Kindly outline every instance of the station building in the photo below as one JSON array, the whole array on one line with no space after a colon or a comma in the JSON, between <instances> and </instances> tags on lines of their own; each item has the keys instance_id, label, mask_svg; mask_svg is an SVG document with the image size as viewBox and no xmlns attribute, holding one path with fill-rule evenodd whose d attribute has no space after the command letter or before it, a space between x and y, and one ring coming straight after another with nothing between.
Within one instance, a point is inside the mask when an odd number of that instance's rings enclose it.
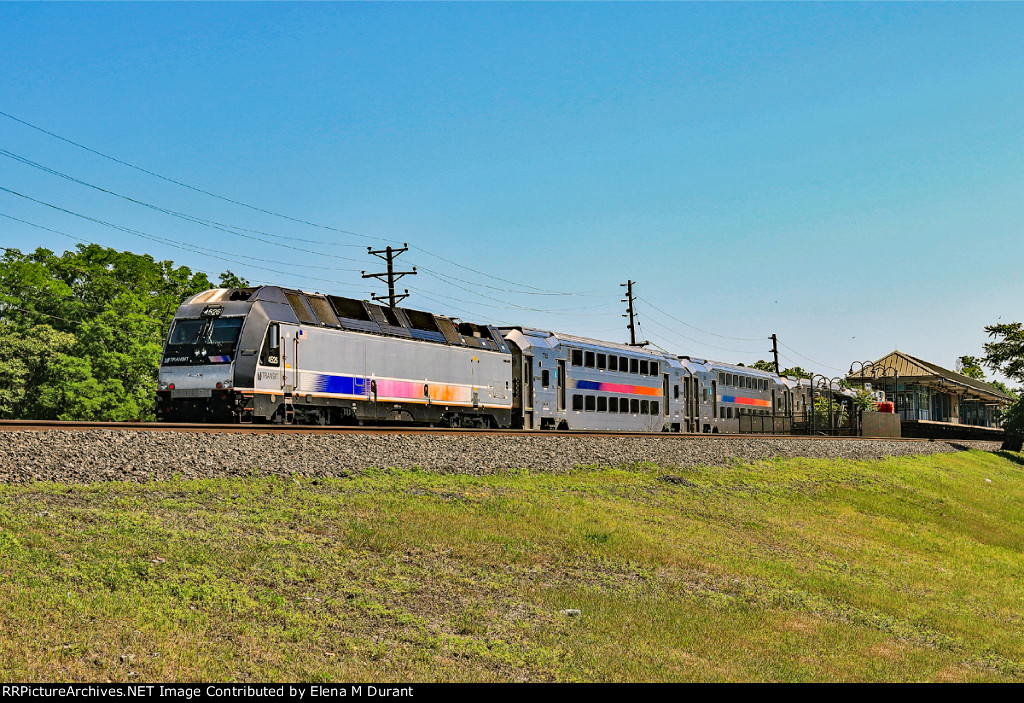
<instances>
[{"instance_id":1,"label":"station building","mask_svg":"<svg viewBox=\"0 0 1024 703\"><path fill-rule=\"evenodd\" d=\"M944 368L935 364L896 350L878 360L860 365L856 362L846 378L853 385L884 391L886 400L894 402L906 429L907 423L943 423L981 427L1000 427L1001 412L1014 400L992 385Z\"/></svg>"}]
</instances>

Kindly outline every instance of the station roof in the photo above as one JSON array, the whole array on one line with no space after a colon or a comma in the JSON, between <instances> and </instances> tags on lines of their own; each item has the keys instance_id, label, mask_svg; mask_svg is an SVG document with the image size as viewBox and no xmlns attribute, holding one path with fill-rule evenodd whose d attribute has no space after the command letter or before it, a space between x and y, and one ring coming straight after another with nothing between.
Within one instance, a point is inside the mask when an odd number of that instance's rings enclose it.
<instances>
[{"instance_id":1,"label":"station roof","mask_svg":"<svg viewBox=\"0 0 1024 703\"><path fill-rule=\"evenodd\" d=\"M869 368L873 365L878 369L878 373L873 377L868 373L858 370L847 375L848 380L859 382L882 381L886 376L882 374L884 369L893 368L899 376L901 383L905 379L934 386L945 392L961 394L989 402L1007 403L1014 399L992 385L964 375L902 352L895 350L884 357L865 365ZM893 378L890 371L888 378Z\"/></svg>"}]
</instances>

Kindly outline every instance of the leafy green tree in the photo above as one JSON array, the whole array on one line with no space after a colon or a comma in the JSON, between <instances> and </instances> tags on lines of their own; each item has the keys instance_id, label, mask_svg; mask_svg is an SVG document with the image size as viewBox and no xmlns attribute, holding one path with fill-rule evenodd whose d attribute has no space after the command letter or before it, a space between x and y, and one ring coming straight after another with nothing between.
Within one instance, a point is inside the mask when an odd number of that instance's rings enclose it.
<instances>
[{"instance_id":1,"label":"leafy green tree","mask_svg":"<svg viewBox=\"0 0 1024 703\"><path fill-rule=\"evenodd\" d=\"M812 374L799 366L794 366L781 371L781 375L788 376L792 378L811 378Z\"/></svg>"},{"instance_id":2,"label":"leafy green tree","mask_svg":"<svg viewBox=\"0 0 1024 703\"><path fill-rule=\"evenodd\" d=\"M986 343L983 348L985 353L983 360L985 365L1011 379L1020 382L1024 382L1024 325L1018 322L986 326L985 330L994 341ZM1003 448L1020 451L1024 445L1024 399L1018 398L1006 411L1003 416L1003 426L1007 436Z\"/></svg>"},{"instance_id":3,"label":"leafy green tree","mask_svg":"<svg viewBox=\"0 0 1024 703\"><path fill-rule=\"evenodd\" d=\"M984 381L985 375L981 365L983 361L977 357L966 355L958 358L956 367L958 372L963 375L974 379Z\"/></svg>"},{"instance_id":4,"label":"leafy green tree","mask_svg":"<svg viewBox=\"0 0 1024 703\"><path fill-rule=\"evenodd\" d=\"M775 373L775 367L774 363L766 360L759 360L750 366L751 368L771 373Z\"/></svg>"},{"instance_id":5,"label":"leafy green tree","mask_svg":"<svg viewBox=\"0 0 1024 703\"><path fill-rule=\"evenodd\" d=\"M26 254L8 248L0 260L0 416L7 418L85 420L113 420L152 419L160 352L174 311L187 296L215 287L205 274L150 257L89 244L59 255L42 248ZM221 281L245 283L229 271L219 276Z\"/></svg>"},{"instance_id":6,"label":"leafy green tree","mask_svg":"<svg viewBox=\"0 0 1024 703\"><path fill-rule=\"evenodd\" d=\"M871 392L864 389L856 389L853 401L854 406L859 410L863 412L873 412L877 410L876 399L871 393Z\"/></svg>"}]
</instances>

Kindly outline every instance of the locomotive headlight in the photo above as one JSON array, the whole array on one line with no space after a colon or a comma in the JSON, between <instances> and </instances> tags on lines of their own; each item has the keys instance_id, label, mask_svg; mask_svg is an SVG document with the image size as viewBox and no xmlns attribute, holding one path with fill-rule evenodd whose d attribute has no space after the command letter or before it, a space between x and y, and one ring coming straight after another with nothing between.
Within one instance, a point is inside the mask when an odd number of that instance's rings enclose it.
<instances>
[{"instance_id":1,"label":"locomotive headlight","mask_svg":"<svg viewBox=\"0 0 1024 703\"><path fill-rule=\"evenodd\" d=\"M215 385L219 389L227 389L231 388L232 384L231 380L224 380L226 381L219 382Z\"/></svg>"},{"instance_id":2,"label":"locomotive headlight","mask_svg":"<svg viewBox=\"0 0 1024 703\"><path fill-rule=\"evenodd\" d=\"M158 389L161 390L168 390L169 386L170 385L166 382L161 381L158 385Z\"/></svg>"}]
</instances>

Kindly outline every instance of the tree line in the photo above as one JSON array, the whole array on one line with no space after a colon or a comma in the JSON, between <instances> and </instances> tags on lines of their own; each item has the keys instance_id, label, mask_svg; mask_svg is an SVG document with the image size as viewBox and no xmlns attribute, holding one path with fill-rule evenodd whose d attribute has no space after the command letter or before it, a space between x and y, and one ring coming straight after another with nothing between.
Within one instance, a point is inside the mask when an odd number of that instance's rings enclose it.
<instances>
[{"instance_id":1,"label":"tree line","mask_svg":"<svg viewBox=\"0 0 1024 703\"><path fill-rule=\"evenodd\" d=\"M0 419L104 420L153 420L158 368L164 340L176 308L187 297L212 287L244 285L244 281L226 270L215 285L204 273L146 256L90 244L83 244L60 255L41 247L29 253L7 248L0 260Z\"/></svg>"}]
</instances>

